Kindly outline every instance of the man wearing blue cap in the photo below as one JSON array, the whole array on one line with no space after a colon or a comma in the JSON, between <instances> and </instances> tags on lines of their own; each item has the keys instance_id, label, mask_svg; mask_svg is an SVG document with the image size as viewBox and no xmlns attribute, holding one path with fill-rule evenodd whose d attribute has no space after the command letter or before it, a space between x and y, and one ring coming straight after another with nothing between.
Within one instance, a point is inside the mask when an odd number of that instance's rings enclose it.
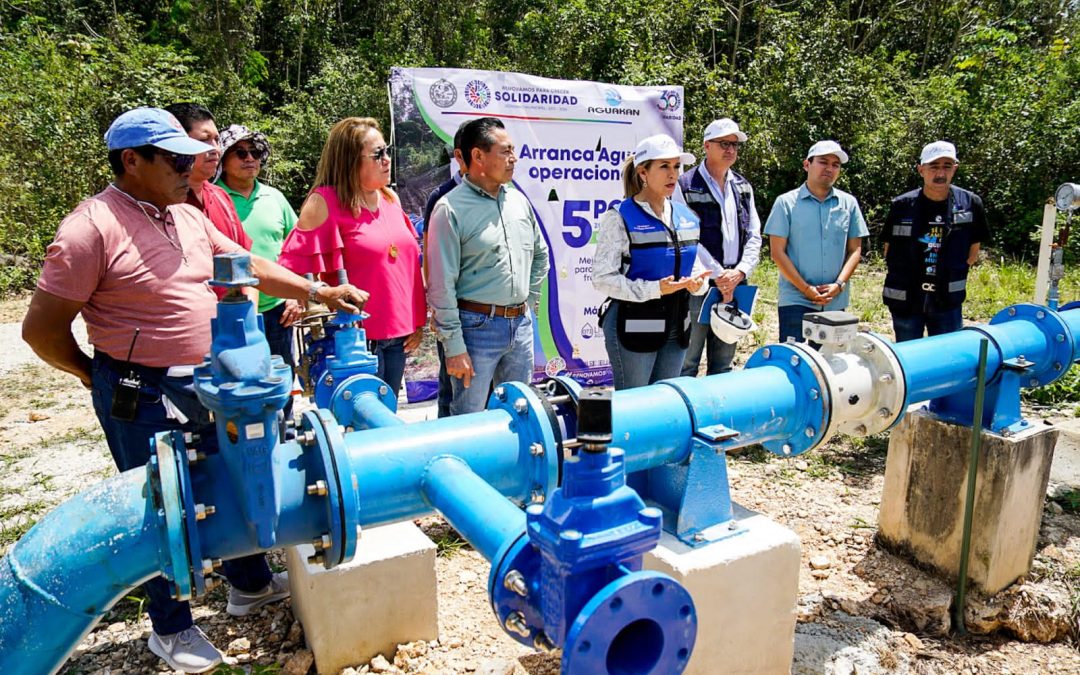
<instances>
[{"instance_id":1,"label":"man wearing blue cap","mask_svg":"<svg viewBox=\"0 0 1080 675\"><path fill-rule=\"evenodd\" d=\"M75 375L92 393L93 404L115 463L121 472L136 468L148 462L152 436L172 428L197 432L208 441L217 437L207 415L189 389L190 367L183 375L178 367L201 363L211 344L210 319L215 315L217 299L207 282L213 275L213 255L244 251L224 235L197 208L183 203L188 195L188 179L197 155L214 148L188 136L173 115L156 108L138 108L118 116L104 136L115 179L104 191L82 202L64 219L46 253L43 270L23 324L23 338L48 364ZM188 604L173 600L168 583L160 576L144 584L153 630L148 646L172 668L186 672L204 672L221 662L222 656L193 622ZM261 288L279 297L320 300L331 307L357 311L368 295L352 286L329 287L311 283L271 262L253 255L250 267ZM225 573L234 582L226 611L240 616L289 594L286 576L272 575L261 555L231 562ZM81 351L72 334L71 323L81 312L94 350L92 359Z\"/></svg>"},{"instance_id":2,"label":"man wearing blue cap","mask_svg":"<svg viewBox=\"0 0 1080 675\"><path fill-rule=\"evenodd\" d=\"M935 335L960 330L963 324L961 307L965 298L968 269L977 261L981 243L989 237L982 200L977 194L951 184L959 163L955 146L947 141L936 141L923 147L917 169L923 181L923 187L898 196L892 201L882 234L887 269L882 298L891 311L896 342L921 338L924 334Z\"/></svg>"},{"instance_id":3,"label":"man wearing blue cap","mask_svg":"<svg viewBox=\"0 0 1080 675\"><path fill-rule=\"evenodd\" d=\"M802 339L802 320L805 313L846 309L849 301L848 283L861 259L862 237L868 236L868 229L855 196L833 187L849 157L836 141L819 141L811 147L802 165L808 177L801 187L781 195L775 201L764 231L770 238L770 253L780 272L778 307L781 342Z\"/></svg>"}]
</instances>

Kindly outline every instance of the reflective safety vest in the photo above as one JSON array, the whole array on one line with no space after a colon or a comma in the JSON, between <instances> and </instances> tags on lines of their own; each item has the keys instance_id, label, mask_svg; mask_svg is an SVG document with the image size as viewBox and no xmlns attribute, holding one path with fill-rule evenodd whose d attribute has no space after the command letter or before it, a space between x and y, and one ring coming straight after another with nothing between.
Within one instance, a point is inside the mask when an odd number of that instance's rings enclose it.
<instances>
[{"instance_id":1,"label":"reflective safety vest","mask_svg":"<svg viewBox=\"0 0 1080 675\"><path fill-rule=\"evenodd\" d=\"M969 266L967 262L974 220L973 203L979 197L966 190L951 185L947 202L944 231L938 256L936 280L928 282L924 274L924 244L919 241L923 217L918 208L920 188L901 195L892 201L893 216L886 259L887 271L883 291L883 301L890 309L906 313L922 313L927 294L933 296L935 308L942 310L954 309L960 306L966 297L966 285Z\"/></svg>"},{"instance_id":2,"label":"reflective safety vest","mask_svg":"<svg viewBox=\"0 0 1080 675\"><path fill-rule=\"evenodd\" d=\"M699 237L699 220L697 215L683 204L672 202L672 228L668 228L661 220L649 214L630 197L620 202L618 209L629 237L629 255L623 258L626 277L632 280L657 280L670 276L677 279L691 275Z\"/></svg>"},{"instance_id":3,"label":"reflective safety vest","mask_svg":"<svg viewBox=\"0 0 1080 675\"><path fill-rule=\"evenodd\" d=\"M705 169L703 164L691 169L678 179L686 204L700 217L700 242L720 264L725 264L723 241L723 217L722 208L713 195L702 173ZM736 172L729 169L734 183L737 220L738 251L737 257L732 266L741 260L745 246L751 235L751 207L752 187L746 179Z\"/></svg>"}]
</instances>

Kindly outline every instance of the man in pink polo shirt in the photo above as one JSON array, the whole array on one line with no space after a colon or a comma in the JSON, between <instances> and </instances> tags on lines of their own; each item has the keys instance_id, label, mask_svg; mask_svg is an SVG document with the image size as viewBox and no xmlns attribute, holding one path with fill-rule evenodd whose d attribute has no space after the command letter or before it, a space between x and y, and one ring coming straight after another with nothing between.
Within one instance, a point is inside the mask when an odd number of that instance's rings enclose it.
<instances>
[{"instance_id":1,"label":"man in pink polo shirt","mask_svg":"<svg viewBox=\"0 0 1080 675\"><path fill-rule=\"evenodd\" d=\"M118 116L104 136L115 179L104 191L82 202L60 224L54 242L48 247L44 267L23 326L23 338L48 364L77 376L92 392L94 407L116 464L122 472L147 463L154 433L171 429L197 430L205 440L216 438L210 419L190 390L191 377L169 375L169 368L201 363L211 344L210 319L216 314L216 297L209 284L213 255L244 250L226 237L197 209L187 204L188 180L196 156L213 148L186 135L178 121L168 111L140 107ZM172 599L167 582L160 576L144 584L153 628L148 647L172 668L188 672L204 672L222 661L221 655L192 620L189 605ZM319 300L332 308L358 312L368 294L349 285L333 287L308 281L267 260L252 255L251 268L260 288L278 297ZM231 561L225 573L233 584L226 611L238 616L289 595L286 575L272 575L262 555ZM92 359L80 350L72 334L71 322L82 313L94 351ZM138 380L134 400L116 396L122 378ZM162 393L189 419L182 425L164 406Z\"/></svg>"}]
</instances>

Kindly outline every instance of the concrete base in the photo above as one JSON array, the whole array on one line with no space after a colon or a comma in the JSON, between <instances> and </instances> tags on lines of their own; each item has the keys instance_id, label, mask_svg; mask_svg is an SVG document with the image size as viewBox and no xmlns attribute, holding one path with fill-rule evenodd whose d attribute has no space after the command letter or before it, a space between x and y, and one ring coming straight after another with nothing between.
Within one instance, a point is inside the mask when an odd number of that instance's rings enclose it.
<instances>
[{"instance_id":1,"label":"concrete base","mask_svg":"<svg viewBox=\"0 0 1080 675\"><path fill-rule=\"evenodd\" d=\"M684 585L694 599L698 620L696 643L686 673L693 675L717 675L790 673L793 656L801 545L796 533L762 516L735 505L735 515L744 533L693 550L665 531L658 547L645 556L644 568L666 573Z\"/></svg>"},{"instance_id":2,"label":"concrete base","mask_svg":"<svg viewBox=\"0 0 1080 675\"><path fill-rule=\"evenodd\" d=\"M909 556L955 581L959 569L971 436L970 428L939 420L928 412L922 411L907 415L891 432L879 521L878 541L887 549ZM1029 572L1033 558L1058 431L1054 427L1038 425L1010 438L984 431L978 468L968 578L990 595L1001 590Z\"/></svg>"},{"instance_id":3,"label":"concrete base","mask_svg":"<svg viewBox=\"0 0 1080 675\"><path fill-rule=\"evenodd\" d=\"M397 644L418 640L435 640L438 636L436 561L436 546L411 521L363 530L355 559L331 570L308 564L307 558L315 552L309 544L286 549L292 598L292 610L303 626L307 644L313 653L319 674L338 674L343 668L365 663L379 653L392 660Z\"/></svg>"}]
</instances>

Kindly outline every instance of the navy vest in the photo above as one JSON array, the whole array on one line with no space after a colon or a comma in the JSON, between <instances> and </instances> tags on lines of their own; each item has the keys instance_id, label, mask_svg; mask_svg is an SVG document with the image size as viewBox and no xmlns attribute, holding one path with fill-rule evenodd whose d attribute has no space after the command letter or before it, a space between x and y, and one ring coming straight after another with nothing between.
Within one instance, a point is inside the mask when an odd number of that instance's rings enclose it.
<instances>
[{"instance_id":1,"label":"navy vest","mask_svg":"<svg viewBox=\"0 0 1080 675\"><path fill-rule=\"evenodd\" d=\"M686 203L700 218L700 242L719 263L724 264L723 234L722 230L723 216L721 206L715 199L702 173L705 169L703 164L690 169L678 179ZM750 183L739 174L729 169L735 184L738 243L737 263L742 257L745 245L751 234L751 205L752 189Z\"/></svg>"},{"instance_id":2,"label":"navy vest","mask_svg":"<svg viewBox=\"0 0 1080 675\"><path fill-rule=\"evenodd\" d=\"M632 198L622 200L618 207L629 239L629 256L624 258L625 276L632 280L658 280L672 275L676 279L691 275L699 237L699 221L697 215L683 204L672 202L672 214L673 228L669 230L662 221L647 213Z\"/></svg>"},{"instance_id":3,"label":"navy vest","mask_svg":"<svg viewBox=\"0 0 1080 675\"><path fill-rule=\"evenodd\" d=\"M972 207L973 193L952 185L947 200L945 229L938 255L937 277L932 292L923 288L923 247L918 236L922 219L917 205L921 187L893 199L893 213L888 252L886 256L887 271L883 291L883 301L892 310L921 313L924 307L924 298L927 293L933 294L936 307L944 310L959 307L966 297L966 283L969 266L967 260L971 242L971 231L974 221Z\"/></svg>"}]
</instances>

